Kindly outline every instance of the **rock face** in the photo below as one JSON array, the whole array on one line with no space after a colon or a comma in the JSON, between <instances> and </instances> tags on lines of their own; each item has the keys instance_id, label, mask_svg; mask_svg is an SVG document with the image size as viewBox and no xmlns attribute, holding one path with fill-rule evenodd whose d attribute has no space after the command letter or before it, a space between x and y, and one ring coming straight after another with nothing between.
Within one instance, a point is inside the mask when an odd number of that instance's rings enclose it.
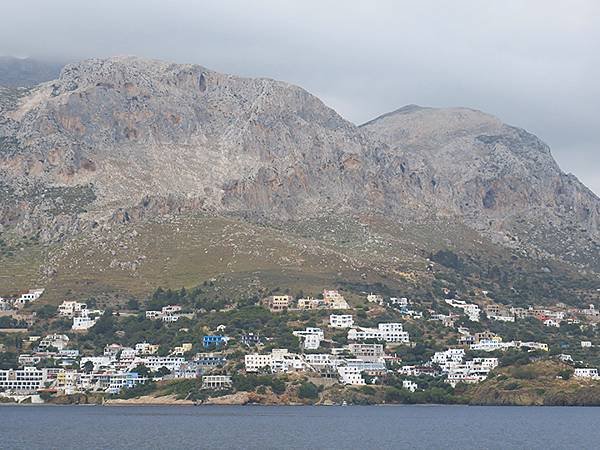
<instances>
[{"instance_id":1,"label":"rock face","mask_svg":"<svg viewBox=\"0 0 600 450\"><path fill-rule=\"evenodd\" d=\"M507 242L532 244L542 252L582 257L591 262L598 259L600 232L600 200L572 175L563 173L553 158L547 145L525 130L506 125L496 118L478 111L464 108L441 109L425 108L411 105L375 119L361 126L363 130L367 129L390 146L391 166L401 168L397 176L409 175L409 183L415 187L411 192L423 202L432 205L436 210L459 216L470 226Z\"/></svg>"},{"instance_id":2,"label":"rock face","mask_svg":"<svg viewBox=\"0 0 600 450\"><path fill-rule=\"evenodd\" d=\"M488 115L468 109L440 110L410 106L385 115L357 128L301 88L269 79L248 79L217 73L196 65L180 65L128 57L86 61L64 67L58 79L28 90L0 89L0 225L27 233L41 232L48 240L108 220L123 222L154 215L200 209L285 220L337 211L380 214L398 218L426 214L459 216L470 226L510 244L589 261L588 249L596 256L600 224L600 200L572 176L561 173L546 145L525 131L508 126ZM568 231L569 241L548 243L547 230Z\"/></svg>"}]
</instances>

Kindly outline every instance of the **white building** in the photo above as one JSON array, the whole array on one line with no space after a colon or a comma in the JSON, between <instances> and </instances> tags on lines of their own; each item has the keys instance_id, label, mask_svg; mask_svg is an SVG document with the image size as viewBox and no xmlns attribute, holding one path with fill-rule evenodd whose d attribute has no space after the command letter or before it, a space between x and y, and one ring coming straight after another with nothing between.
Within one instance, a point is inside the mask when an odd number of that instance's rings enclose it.
<instances>
[{"instance_id":1,"label":"white building","mask_svg":"<svg viewBox=\"0 0 600 450\"><path fill-rule=\"evenodd\" d=\"M59 334L54 333L45 337L39 342L38 347L40 351L45 351L49 348L53 347L60 351L66 348L69 342L69 337L65 335Z\"/></svg>"},{"instance_id":2,"label":"white building","mask_svg":"<svg viewBox=\"0 0 600 450\"><path fill-rule=\"evenodd\" d=\"M393 343L409 343L409 333L403 330L402 324L398 323L379 323L377 329L360 327L356 328L351 328L348 332L348 340L357 340L361 341L373 339Z\"/></svg>"},{"instance_id":3,"label":"white building","mask_svg":"<svg viewBox=\"0 0 600 450\"><path fill-rule=\"evenodd\" d=\"M264 368L270 368L272 360L272 354L250 354L245 356L245 369L247 373L254 373L259 371Z\"/></svg>"},{"instance_id":4,"label":"white building","mask_svg":"<svg viewBox=\"0 0 600 450\"><path fill-rule=\"evenodd\" d=\"M307 366L306 362L304 358L309 358L316 357L311 361L315 362L318 358L318 355L305 355L301 356L295 353L291 353L286 349L273 349L271 353L263 355L259 354L251 354L245 356L245 364L246 372L251 373L255 373L268 368L273 373L283 373L292 371L297 372L306 370Z\"/></svg>"},{"instance_id":5,"label":"white building","mask_svg":"<svg viewBox=\"0 0 600 450\"><path fill-rule=\"evenodd\" d=\"M337 314L330 314L330 327L335 328L351 328L354 324L353 316L349 314L335 315Z\"/></svg>"},{"instance_id":6,"label":"white building","mask_svg":"<svg viewBox=\"0 0 600 450\"><path fill-rule=\"evenodd\" d=\"M414 392L416 391L418 387L417 383L414 382L410 380L403 380L402 384L403 388L409 390L410 392Z\"/></svg>"},{"instance_id":7,"label":"white building","mask_svg":"<svg viewBox=\"0 0 600 450\"><path fill-rule=\"evenodd\" d=\"M27 292L28 293L21 294L21 296L20 297L16 299L15 303L19 305L24 305L30 302L33 302L39 299L39 297L43 294L44 290L45 289L32 289Z\"/></svg>"},{"instance_id":8,"label":"white building","mask_svg":"<svg viewBox=\"0 0 600 450\"><path fill-rule=\"evenodd\" d=\"M384 299L382 295L370 293L371 294L367 295L367 301L370 303L376 303L382 305L384 301Z\"/></svg>"},{"instance_id":9,"label":"white building","mask_svg":"<svg viewBox=\"0 0 600 450\"><path fill-rule=\"evenodd\" d=\"M596 309L594 305L592 304L590 304L588 309L582 309L580 312L585 315L593 317L599 317L600 315L600 310Z\"/></svg>"},{"instance_id":10,"label":"white building","mask_svg":"<svg viewBox=\"0 0 600 450\"><path fill-rule=\"evenodd\" d=\"M431 361L441 367L442 371L447 372L451 369L460 365L462 362L465 355L465 350L461 348L452 348L447 350L439 352L434 353Z\"/></svg>"},{"instance_id":11,"label":"white building","mask_svg":"<svg viewBox=\"0 0 600 450\"><path fill-rule=\"evenodd\" d=\"M543 324L546 326L550 327L554 327L558 328L560 327L560 323L559 321L555 319L550 318L545 320L544 319Z\"/></svg>"},{"instance_id":12,"label":"white building","mask_svg":"<svg viewBox=\"0 0 600 450\"><path fill-rule=\"evenodd\" d=\"M182 311L182 307L179 305L168 305L163 307L161 311L151 310L145 312L145 317L148 319L155 320L160 319L164 322L172 323L178 321L180 317L180 312Z\"/></svg>"},{"instance_id":13,"label":"white building","mask_svg":"<svg viewBox=\"0 0 600 450\"><path fill-rule=\"evenodd\" d=\"M460 382L469 384L478 383L486 379L490 371L497 367L498 363L497 358L475 358L470 361L466 361L462 364L452 367L448 372L448 377L446 381L454 387Z\"/></svg>"},{"instance_id":14,"label":"white building","mask_svg":"<svg viewBox=\"0 0 600 450\"><path fill-rule=\"evenodd\" d=\"M468 317L470 321L479 322L480 313L480 309L478 305L474 304L469 304L462 300L450 299L445 299L445 302L451 306L457 308L461 308Z\"/></svg>"},{"instance_id":15,"label":"white building","mask_svg":"<svg viewBox=\"0 0 600 450\"><path fill-rule=\"evenodd\" d=\"M42 359L42 357L37 355L24 354L20 354L18 358L18 362L19 366L34 366L39 363Z\"/></svg>"},{"instance_id":16,"label":"white building","mask_svg":"<svg viewBox=\"0 0 600 450\"><path fill-rule=\"evenodd\" d=\"M125 361L132 360L137 356L138 352L134 348L128 347L122 347L121 351L120 352L119 358L121 361Z\"/></svg>"},{"instance_id":17,"label":"white building","mask_svg":"<svg viewBox=\"0 0 600 450\"><path fill-rule=\"evenodd\" d=\"M145 312L145 317L148 319L154 320L158 319L162 317L162 313L161 311L153 310L149 310Z\"/></svg>"},{"instance_id":18,"label":"white building","mask_svg":"<svg viewBox=\"0 0 600 450\"><path fill-rule=\"evenodd\" d=\"M87 305L85 303L81 303L74 301L63 301L61 305L60 304L58 308L58 312L59 316L64 317L72 318L73 316L78 315L81 311L86 309Z\"/></svg>"},{"instance_id":19,"label":"white building","mask_svg":"<svg viewBox=\"0 0 600 450\"><path fill-rule=\"evenodd\" d=\"M349 306L344 297L336 290L323 290L323 301L326 307L330 309L349 309Z\"/></svg>"},{"instance_id":20,"label":"white building","mask_svg":"<svg viewBox=\"0 0 600 450\"><path fill-rule=\"evenodd\" d=\"M478 343L474 343L470 345L470 349L476 351L484 351L489 352L499 350L504 350L510 347L514 347L514 342L509 342L505 343L500 340L496 339L481 339Z\"/></svg>"},{"instance_id":21,"label":"white building","mask_svg":"<svg viewBox=\"0 0 600 450\"><path fill-rule=\"evenodd\" d=\"M139 357L139 356L134 358L129 367L129 370L133 370L136 366L141 365L145 366L152 371L157 371L163 367L167 369L172 372L180 369L182 365L186 363L186 359L182 357L172 356L153 356Z\"/></svg>"},{"instance_id":22,"label":"white building","mask_svg":"<svg viewBox=\"0 0 600 450\"><path fill-rule=\"evenodd\" d=\"M544 343L536 342L530 342L512 341L512 342L516 348L529 348L533 350L549 351L549 347L548 344Z\"/></svg>"},{"instance_id":23,"label":"white building","mask_svg":"<svg viewBox=\"0 0 600 450\"><path fill-rule=\"evenodd\" d=\"M574 377L581 378L585 378L598 379L599 377L598 369L592 368L576 368L574 372Z\"/></svg>"},{"instance_id":24,"label":"white building","mask_svg":"<svg viewBox=\"0 0 600 450\"><path fill-rule=\"evenodd\" d=\"M402 298L391 297L390 300L390 305L392 305L400 307L407 307L409 303L408 299L404 297Z\"/></svg>"},{"instance_id":25,"label":"white building","mask_svg":"<svg viewBox=\"0 0 600 450\"><path fill-rule=\"evenodd\" d=\"M341 366L336 368L339 376L339 379L342 384L349 385L365 385L366 383L363 377L362 377L360 368L358 367Z\"/></svg>"},{"instance_id":26,"label":"white building","mask_svg":"<svg viewBox=\"0 0 600 450\"><path fill-rule=\"evenodd\" d=\"M122 349L124 347L119 344L113 343L114 344L109 344L105 346L103 351L103 355L107 357L116 358L116 357Z\"/></svg>"},{"instance_id":27,"label":"white building","mask_svg":"<svg viewBox=\"0 0 600 450\"><path fill-rule=\"evenodd\" d=\"M318 328L307 327L305 330L293 331L293 335L299 337L303 342L303 347L308 350L319 349L320 343L324 338L324 334L322 329Z\"/></svg>"},{"instance_id":28,"label":"white building","mask_svg":"<svg viewBox=\"0 0 600 450\"><path fill-rule=\"evenodd\" d=\"M27 367L17 370L10 369L8 370L0 370L0 391L17 394L33 394L37 392L37 390L45 388L46 382L48 382L48 369L38 369L34 367Z\"/></svg>"},{"instance_id":29,"label":"white building","mask_svg":"<svg viewBox=\"0 0 600 450\"><path fill-rule=\"evenodd\" d=\"M224 375L207 375L202 377L202 389L226 389L232 387L232 381L230 376Z\"/></svg>"},{"instance_id":30,"label":"white building","mask_svg":"<svg viewBox=\"0 0 600 450\"><path fill-rule=\"evenodd\" d=\"M114 367L113 366L114 358L110 356L87 356L80 359L80 368L84 368L89 361L93 366L93 371L98 371Z\"/></svg>"},{"instance_id":31,"label":"white building","mask_svg":"<svg viewBox=\"0 0 600 450\"><path fill-rule=\"evenodd\" d=\"M72 330L77 331L85 331L91 328L97 323L98 317L91 317L87 309L84 309L79 312L79 314L74 316L73 319Z\"/></svg>"},{"instance_id":32,"label":"white building","mask_svg":"<svg viewBox=\"0 0 600 450\"><path fill-rule=\"evenodd\" d=\"M591 348L592 346L592 342L590 341L581 341L581 347L584 348Z\"/></svg>"},{"instance_id":33,"label":"white building","mask_svg":"<svg viewBox=\"0 0 600 450\"><path fill-rule=\"evenodd\" d=\"M320 346L321 340L318 335L306 335L303 341L303 345L304 349L309 350L315 350L319 348Z\"/></svg>"}]
</instances>

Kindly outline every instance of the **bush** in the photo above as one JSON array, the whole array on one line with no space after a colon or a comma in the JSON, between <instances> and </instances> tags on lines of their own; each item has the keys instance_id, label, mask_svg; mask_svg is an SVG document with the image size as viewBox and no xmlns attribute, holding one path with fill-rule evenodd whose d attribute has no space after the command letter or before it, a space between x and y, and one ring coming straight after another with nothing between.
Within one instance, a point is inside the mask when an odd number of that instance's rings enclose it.
<instances>
[{"instance_id":1,"label":"bush","mask_svg":"<svg viewBox=\"0 0 600 450\"><path fill-rule=\"evenodd\" d=\"M511 371L513 376L518 379L522 379L529 380L537 378L535 371L533 369L525 367L516 367Z\"/></svg>"},{"instance_id":2,"label":"bush","mask_svg":"<svg viewBox=\"0 0 600 450\"><path fill-rule=\"evenodd\" d=\"M561 370L558 375L564 380L569 380L572 376L574 372L572 369L563 369L565 370Z\"/></svg>"},{"instance_id":3,"label":"bush","mask_svg":"<svg viewBox=\"0 0 600 450\"><path fill-rule=\"evenodd\" d=\"M314 399L318 398L319 393L319 389L314 383L310 382L303 382L300 386L299 391L298 389L298 394L300 398L309 399Z\"/></svg>"},{"instance_id":4,"label":"bush","mask_svg":"<svg viewBox=\"0 0 600 450\"><path fill-rule=\"evenodd\" d=\"M280 395L284 393L286 389L286 385L284 381L276 378L272 380L271 384L271 388L274 393L278 395Z\"/></svg>"}]
</instances>

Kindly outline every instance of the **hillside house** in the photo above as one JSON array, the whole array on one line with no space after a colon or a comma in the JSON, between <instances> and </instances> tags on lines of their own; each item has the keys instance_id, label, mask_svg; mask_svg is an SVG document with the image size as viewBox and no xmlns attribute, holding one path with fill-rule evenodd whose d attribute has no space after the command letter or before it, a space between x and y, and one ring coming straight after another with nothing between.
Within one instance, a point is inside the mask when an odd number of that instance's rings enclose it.
<instances>
[{"instance_id":1,"label":"hillside house","mask_svg":"<svg viewBox=\"0 0 600 450\"><path fill-rule=\"evenodd\" d=\"M231 377L226 375L207 375L202 377L202 389L214 389L218 390L231 388L232 384Z\"/></svg>"},{"instance_id":2,"label":"hillside house","mask_svg":"<svg viewBox=\"0 0 600 450\"><path fill-rule=\"evenodd\" d=\"M229 339L228 337L221 335L207 335L203 337L203 348L220 347L226 345Z\"/></svg>"},{"instance_id":3,"label":"hillside house","mask_svg":"<svg viewBox=\"0 0 600 450\"><path fill-rule=\"evenodd\" d=\"M348 340L357 340L362 341L372 339L388 342L409 343L409 333L403 330L402 324L398 323L379 323L377 329L360 327L352 328L348 331Z\"/></svg>"},{"instance_id":4,"label":"hillside house","mask_svg":"<svg viewBox=\"0 0 600 450\"><path fill-rule=\"evenodd\" d=\"M349 314L335 315L337 314L330 314L330 322L329 326L333 328L351 328L354 324L353 316Z\"/></svg>"},{"instance_id":5,"label":"hillside house","mask_svg":"<svg viewBox=\"0 0 600 450\"><path fill-rule=\"evenodd\" d=\"M581 378L598 379L599 377L598 369L594 368L576 368L574 372L574 377Z\"/></svg>"},{"instance_id":6,"label":"hillside house","mask_svg":"<svg viewBox=\"0 0 600 450\"><path fill-rule=\"evenodd\" d=\"M349 306L344 297L336 290L329 290L325 289L323 292L323 301L326 307L330 309L349 309Z\"/></svg>"}]
</instances>

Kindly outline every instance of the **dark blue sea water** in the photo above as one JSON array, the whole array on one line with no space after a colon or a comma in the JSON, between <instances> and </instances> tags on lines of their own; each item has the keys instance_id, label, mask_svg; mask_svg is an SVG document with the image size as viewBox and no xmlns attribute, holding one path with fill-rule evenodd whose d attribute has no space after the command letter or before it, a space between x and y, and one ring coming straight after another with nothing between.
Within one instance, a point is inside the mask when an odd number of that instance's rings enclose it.
<instances>
[{"instance_id":1,"label":"dark blue sea water","mask_svg":"<svg viewBox=\"0 0 600 450\"><path fill-rule=\"evenodd\" d=\"M147 449L183 448L272 449L300 448L321 449L395 449L400 448L455 449L600 449L600 408L413 406L288 407L234 406L168 407L154 406L137 407L67 406L0 406L0 449L118 449L122 448Z\"/></svg>"}]
</instances>

